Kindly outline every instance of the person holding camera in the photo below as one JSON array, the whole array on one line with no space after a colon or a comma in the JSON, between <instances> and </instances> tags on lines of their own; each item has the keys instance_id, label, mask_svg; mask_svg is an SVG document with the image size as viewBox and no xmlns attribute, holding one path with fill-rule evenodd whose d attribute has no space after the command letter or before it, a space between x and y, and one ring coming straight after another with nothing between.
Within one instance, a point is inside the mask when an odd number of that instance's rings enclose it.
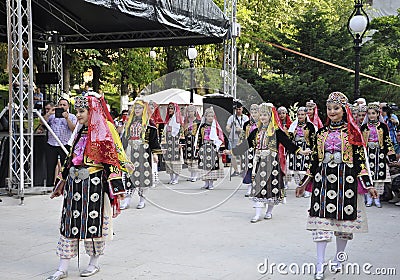
<instances>
[{"instance_id":1,"label":"person holding camera","mask_svg":"<svg viewBox=\"0 0 400 280\"><path fill-rule=\"evenodd\" d=\"M236 102L234 105L235 109L235 113L228 118L227 122L226 129L229 134L229 140L228 138L229 144L228 149L232 149L234 148L239 144L240 136L242 133L244 124L248 121L249 121L249 117L247 115L243 114L243 106L240 102ZM237 159L233 156L232 155L231 160L232 166L234 170L234 173L230 176L240 176L238 168Z\"/></svg>"},{"instance_id":2,"label":"person holding camera","mask_svg":"<svg viewBox=\"0 0 400 280\"><path fill-rule=\"evenodd\" d=\"M69 102L67 99L61 98L58 103L58 106L54 108L54 112L50 111L45 114L44 118L62 144L69 150L68 142L75 128L77 120L76 115L69 113ZM46 159L47 161L47 184L51 186L54 185L55 169L57 165L59 158L62 164L67 156L56 139L50 132L48 135Z\"/></svg>"}]
</instances>

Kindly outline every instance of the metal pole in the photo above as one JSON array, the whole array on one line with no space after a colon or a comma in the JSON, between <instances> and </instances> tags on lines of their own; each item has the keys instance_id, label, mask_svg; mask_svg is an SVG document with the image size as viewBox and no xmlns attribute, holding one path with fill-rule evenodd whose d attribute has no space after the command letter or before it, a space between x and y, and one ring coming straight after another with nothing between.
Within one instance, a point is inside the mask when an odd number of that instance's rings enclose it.
<instances>
[{"instance_id":1,"label":"metal pole","mask_svg":"<svg viewBox=\"0 0 400 280\"><path fill-rule=\"evenodd\" d=\"M154 62L152 58L151 65L151 76L152 74L151 81L151 94L153 94L153 87L154 71Z\"/></svg>"},{"instance_id":2,"label":"metal pole","mask_svg":"<svg viewBox=\"0 0 400 280\"><path fill-rule=\"evenodd\" d=\"M359 86L360 82L360 53L362 46L361 48L360 42L361 44L361 39L358 37L361 35L357 34L356 36L358 36L354 39L355 47L354 45L355 55L355 70L354 93L354 100L357 100L360 96L360 90Z\"/></svg>"},{"instance_id":3,"label":"metal pole","mask_svg":"<svg viewBox=\"0 0 400 280\"><path fill-rule=\"evenodd\" d=\"M190 66L191 76L191 80L190 97L190 102L191 104L194 103L194 63L193 59L191 60L190 61Z\"/></svg>"}]
</instances>

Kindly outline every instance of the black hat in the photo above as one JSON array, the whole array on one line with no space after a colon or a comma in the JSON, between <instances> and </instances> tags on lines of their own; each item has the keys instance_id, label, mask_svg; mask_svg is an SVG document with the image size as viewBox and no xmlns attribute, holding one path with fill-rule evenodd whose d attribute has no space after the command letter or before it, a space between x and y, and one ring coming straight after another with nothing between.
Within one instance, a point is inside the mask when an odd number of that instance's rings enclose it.
<instances>
[{"instance_id":1,"label":"black hat","mask_svg":"<svg viewBox=\"0 0 400 280\"><path fill-rule=\"evenodd\" d=\"M234 101L234 105L233 103L234 107L235 108L242 108L243 106L243 104L239 101Z\"/></svg>"}]
</instances>

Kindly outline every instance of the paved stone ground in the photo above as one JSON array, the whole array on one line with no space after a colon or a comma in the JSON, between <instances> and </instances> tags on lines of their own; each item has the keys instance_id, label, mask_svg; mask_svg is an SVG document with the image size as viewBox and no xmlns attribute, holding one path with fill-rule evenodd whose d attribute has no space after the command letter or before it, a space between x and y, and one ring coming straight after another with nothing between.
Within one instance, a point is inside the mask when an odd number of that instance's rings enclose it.
<instances>
[{"instance_id":1,"label":"paved stone ground","mask_svg":"<svg viewBox=\"0 0 400 280\"><path fill-rule=\"evenodd\" d=\"M249 200L244 197L245 189L240 186L240 177L233 177L231 182L227 177L211 191L201 191L202 182L188 182L181 180L180 184L172 186L161 183L147 193L150 202L141 210L135 209L138 197L134 196L130 208L126 210L114 221L115 239L107 244L105 255L100 259L101 271L89 279L166 279L170 280L211 279L250 279L313 279L312 274L302 275L281 275L276 270L263 274L258 271L257 267L266 260L270 263L301 264L315 261L315 246L311 239L311 235L305 228L309 200L304 198L295 198L293 189L288 191L287 204L277 206L274 210L272 220L264 220L252 225L249 221L254 214ZM24 206L19 206L19 199L3 196L0 205L1 222L0 227L0 279L44 279L57 268L58 260L55 254L55 248L59 237L58 228L61 205L61 198L50 200L49 195L33 195L26 197ZM372 273L377 268L395 268L400 275L400 258L399 254L400 234L400 207L384 204L382 210L375 207L368 208L369 234L355 234L355 239L348 244L348 261L359 264L372 263ZM355 275L332 274L328 272L325 279L399 279L399 276ZM68 279L80 279L77 258L71 262ZM84 254L82 243L80 257L81 269L86 267L89 258ZM335 243L330 243L327 249L327 258L333 258L335 251ZM163 171L160 176L162 182L168 181Z\"/></svg>"}]
</instances>

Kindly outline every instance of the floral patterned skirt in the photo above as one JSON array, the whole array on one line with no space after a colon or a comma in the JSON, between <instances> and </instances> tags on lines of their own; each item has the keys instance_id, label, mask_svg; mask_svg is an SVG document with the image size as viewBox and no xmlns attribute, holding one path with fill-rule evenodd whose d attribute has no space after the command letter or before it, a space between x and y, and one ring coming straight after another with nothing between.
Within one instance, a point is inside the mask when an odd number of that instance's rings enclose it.
<instances>
[{"instance_id":1,"label":"floral patterned skirt","mask_svg":"<svg viewBox=\"0 0 400 280\"><path fill-rule=\"evenodd\" d=\"M319 230L340 232L347 233L363 233L368 232L368 225L366 212L366 208L364 202L364 195L358 193L357 198L357 216L356 220L340 220L328 218L322 218L309 216L307 223L307 230Z\"/></svg>"}]
</instances>

